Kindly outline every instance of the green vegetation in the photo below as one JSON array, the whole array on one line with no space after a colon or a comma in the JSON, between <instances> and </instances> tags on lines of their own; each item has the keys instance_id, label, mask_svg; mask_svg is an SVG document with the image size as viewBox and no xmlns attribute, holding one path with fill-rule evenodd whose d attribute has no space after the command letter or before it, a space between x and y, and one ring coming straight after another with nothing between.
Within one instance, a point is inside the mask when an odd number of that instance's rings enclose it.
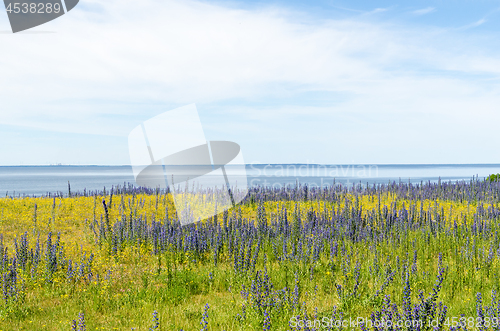
<instances>
[{"instance_id":1,"label":"green vegetation","mask_svg":"<svg viewBox=\"0 0 500 331\"><path fill-rule=\"evenodd\" d=\"M500 174L492 174L488 176L487 179L489 181L496 182L500 180Z\"/></svg>"},{"instance_id":2,"label":"green vegetation","mask_svg":"<svg viewBox=\"0 0 500 331\"><path fill-rule=\"evenodd\" d=\"M72 192L71 197L0 198L0 222L3 232L0 260L2 299L0 306L0 330L186 330L321 330L318 325L307 326L308 321L337 321L362 317L379 321L421 321L426 329L448 330L461 319L473 330L499 317L496 294L500 289L500 184L495 181L470 182L415 185L399 183L369 187L292 188L276 190L263 188L253 188L241 206L205 221L182 227L177 221L169 195L165 193L118 190L106 195L85 196ZM355 328L373 329L369 323Z\"/></svg>"}]
</instances>

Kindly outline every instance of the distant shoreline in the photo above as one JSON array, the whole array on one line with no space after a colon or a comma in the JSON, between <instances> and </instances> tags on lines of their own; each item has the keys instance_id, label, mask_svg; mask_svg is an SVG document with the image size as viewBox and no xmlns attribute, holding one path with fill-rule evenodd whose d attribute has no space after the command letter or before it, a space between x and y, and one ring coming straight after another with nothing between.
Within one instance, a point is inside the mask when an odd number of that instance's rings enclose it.
<instances>
[{"instance_id":1,"label":"distant shoreline","mask_svg":"<svg viewBox=\"0 0 500 331\"><path fill-rule=\"evenodd\" d=\"M456 166L465 167L469 166L474 167L479 167L483 166L487 167L496 166L500 167L500 163L463 163L465 164L458 163L442 164L438 163L436 164L424 163L420 164L416 163L402 164L395 163L391 164L362 163L340 164L332 164L310 163L250 163L245 165L249 167L254 166L341 166L345 167L356 166L369 166L392 167L411 166L426 167L424 166L435 167ZM58 168L69 167L73 168L90 167L131 167L131 165L0 165L0 168L6 168L21 167L26 168L33 167L47 167ZM178 165L181 166L193 166L191 165Z\"/></svg>"}]
</instances>

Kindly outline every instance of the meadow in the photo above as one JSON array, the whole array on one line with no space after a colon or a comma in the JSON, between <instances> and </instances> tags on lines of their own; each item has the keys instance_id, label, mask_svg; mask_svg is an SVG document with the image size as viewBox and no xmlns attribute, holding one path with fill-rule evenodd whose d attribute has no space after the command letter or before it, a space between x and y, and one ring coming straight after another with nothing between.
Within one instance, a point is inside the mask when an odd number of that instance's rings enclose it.
<instances>
[{"instance_id":1,"label":"meadow","mask_svg":"<svg viewBox=\"0 0 500 331\"><path fill-rule=\"evenodd\" d=\"M500 237L500 182L472 180L453 183L394 183L390 184L317 187L299 186L276 189L261 187L252 188L241 205L204 221L182 227L177 219L171 196L164 191L124 186L98 192L79 192L33 197L0 197L0 281L1 285L0 330L386 330L500 330Z\"/></svg>"}]
</instances>

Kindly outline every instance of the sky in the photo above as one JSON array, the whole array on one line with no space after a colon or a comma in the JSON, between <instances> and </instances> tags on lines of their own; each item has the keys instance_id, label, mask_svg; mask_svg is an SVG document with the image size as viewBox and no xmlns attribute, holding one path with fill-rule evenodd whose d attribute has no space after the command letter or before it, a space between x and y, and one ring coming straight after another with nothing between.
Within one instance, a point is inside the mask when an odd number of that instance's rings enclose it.
<instances>
[{"instance_id":1,"label":"sky","mask_svg":"<svg viewBox=\"0 0 500 331\"><path fill-rule=\"evenodd\" d=\"M500 138L500 1L429 1L259 1L81 0L78 6L60 18L22 33L12 34L6 12L0 10L0 165L38 165L61 164L130 165L127 137L132 130L143 122L168 110L196 103L207 140L229 140L240 144L246 163L400 164L500 163L498 148Z\"/></svg>"}]
</instances>

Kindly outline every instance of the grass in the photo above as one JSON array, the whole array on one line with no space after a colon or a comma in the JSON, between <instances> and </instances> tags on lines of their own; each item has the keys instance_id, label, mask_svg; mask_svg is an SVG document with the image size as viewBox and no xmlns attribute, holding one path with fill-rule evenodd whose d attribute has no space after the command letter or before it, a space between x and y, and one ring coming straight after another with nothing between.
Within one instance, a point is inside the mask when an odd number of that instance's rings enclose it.
<instances>
[{"instance_id":1,"label":"grass","mask_svg":"<svg viewBox=\"0 0 500 331\"><path fill-rule=\"evenodd\" d=\"M0 225L7 256L0 265L3 298L0 304L0 330L71 330L80 313L84 314L86 330L148 330L155 327L153 312L157 312L160 330L253 330L295 330L293 322L329 318L366 318L389 307L388 298L397 306L396 312L404 319L415 318L405 314L409 305L423 307L419 291L428 299L437 288L434 310L428 317L439 318L439 301L446 305L446 316L450 324L453 317L477 318L482 313L495 319L499 315L486 307L494 300L492 293L500 288L499 187L497 182L472 182L459 184L397 184L375 188L333 188L321 190L290 188L285 192L262 188L254 189L240 206L206 221L182 227L177 223L171 197L164 192L138 193L117 190L113 194L85 196L73 193L71 197L0 198ZM478 310L477 293L481 293L482 309ZM39 262L36 257L37 239L40 247ZM443 277L442 284L438 285L440 272ZM441 325L440 329L449 329L449 325ZM22 236L27 240L23 249Z\"/></svg>"}]
</instances>

